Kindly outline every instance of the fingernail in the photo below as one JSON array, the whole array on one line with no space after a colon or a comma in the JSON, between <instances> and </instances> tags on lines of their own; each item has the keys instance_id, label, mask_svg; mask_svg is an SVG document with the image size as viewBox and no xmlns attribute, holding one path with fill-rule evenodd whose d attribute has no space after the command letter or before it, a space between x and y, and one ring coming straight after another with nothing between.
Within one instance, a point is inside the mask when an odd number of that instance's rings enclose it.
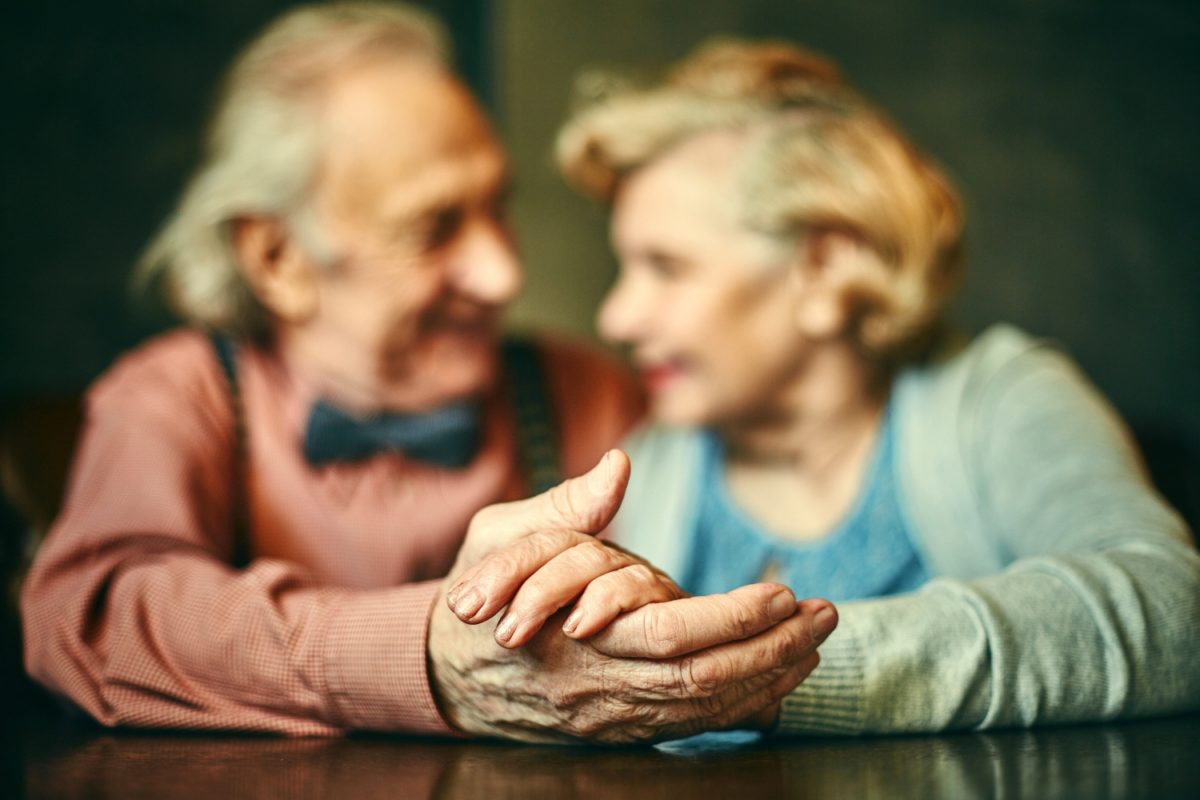
<instances>
[{"instance_id":1,"label":"fingernail","mask_svg":"<svg viewBox=\"0 0 1200 800\"><path fill-rule=\"evenodd\" d=\"M484 602L484 598L480 593L473 589L469 589L456 598L453 607L454 611L460 618L467 619L471 618L482 606Z\"/></svg>"},{"instance_id":2,"label":"fingernail","mask_svg":"<svg viewBox=\"0 0 1200 800\"><path fill-rule=\"evenodd\" d=\"M502 643L506 643L512 638L518 623L517 619L513 616L505 616L498 625L495 632L495 637L498 642Z\"/></svg>"},{"instance_id":3,"label":"fingernail","mask_svg":"<svg viewBox=\"0 0 1200 800\"><path fill-rule=\"evenodd\" d=\"M783 591L775 595L770 601L769 612L772 621L777 622L781 621L790 617L795 613L797 606L794 595L789 591Z\"/></svg>"},{"instance_id":4,"label":"fingernail","mask_svg":"<svg viewBox=\"0 0 1200 800\"><path fill-rule=\"evenodd\" d=\"M447 592L446 599L448 606L453 609L457 606L458 596L462 588L461 584L456 584Z\"/></svg>"},{"instance_id":5,"label":"fingernail","mask_svg":"<svg viewBox=\"0 0 1200 800\"><path fill-rule=\"evenodd\" d=\"M577 628L583 615L581 609L575 609L572 612L564 622L562 629L566 634L573 634Z\"/></svg>"},{"instance_id":6,"label":"fingernail","mask_svg":"<svg viewBox=\"0 0 1200 800\"><path fill-rule=\"evenodd\" d=\"M826 606L816 613L814 617L814 628L818 636L823 639L829 636L835 628L837 624L837 614L835 610L832 606Z\"/></svg>"},{"instance_id":7,"label":"fingernail","mask_svg":"<svg viewBox=\"0 0 1200 800\"><path fill-rule=\"evenodd\" d=\"M606 492L611 481L612 473L612 458L611 451L605 453L601 461L601 464L588 473L587 482L588 487L593 494L598 495L604 495Z\"/></svg>"}]
</instances>

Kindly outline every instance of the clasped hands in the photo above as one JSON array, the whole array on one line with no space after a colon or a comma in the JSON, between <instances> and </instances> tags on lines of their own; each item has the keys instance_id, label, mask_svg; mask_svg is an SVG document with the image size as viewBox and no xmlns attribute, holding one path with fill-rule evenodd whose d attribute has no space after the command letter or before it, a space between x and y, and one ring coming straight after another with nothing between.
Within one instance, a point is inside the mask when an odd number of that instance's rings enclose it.
<instances>
[{"instance_id":1,"label":"clasped hands","mask_svg":"<svg viewBox=\"0 0 1200 800\"><path fill-rule=\"evenodd\" d=\"M490 506L477 513L432 614L428 640L431 683L448 721L464 733L539 742L589 741L623 743L677 738L709 730L772 727L782 698L811 673L819 661L817 648L837 625L836 611L824 600L797 601L789 589L777 584L752 584L721 595L688 598L669 577L632 554L595 538L611 521L621 503L630 473L629 458L613 449L590 472L527 500ZM501 615L494 628L480 624Z\"/></svg>"}]
</instances>

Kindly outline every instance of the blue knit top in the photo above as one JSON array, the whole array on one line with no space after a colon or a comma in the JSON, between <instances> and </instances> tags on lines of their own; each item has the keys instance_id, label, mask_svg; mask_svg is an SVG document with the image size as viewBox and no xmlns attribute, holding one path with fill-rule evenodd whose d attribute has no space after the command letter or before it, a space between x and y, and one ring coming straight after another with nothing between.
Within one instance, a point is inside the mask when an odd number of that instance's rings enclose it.
<instances>
[{"instance_id":1,"label":"blue knit top","mask_svg":"<svg viewBox=\"0 0 1200 800\"><path fill-rule=\"evenodd\" d=\"M894 473L894 429L890 411L885 414L863 485L849 513L831 532L815 540L799 541L783 538L762 528L735 504L724 481L724 450L721 441L711 430L704 433L700 505L687 552L691 554L680 585L693 594L719 593L762 580L765 575L790 587L798 597L820 597L836 602L902 593L916 589L930 578L914 546L900 507Z\"/></svg>"}]
</instances>

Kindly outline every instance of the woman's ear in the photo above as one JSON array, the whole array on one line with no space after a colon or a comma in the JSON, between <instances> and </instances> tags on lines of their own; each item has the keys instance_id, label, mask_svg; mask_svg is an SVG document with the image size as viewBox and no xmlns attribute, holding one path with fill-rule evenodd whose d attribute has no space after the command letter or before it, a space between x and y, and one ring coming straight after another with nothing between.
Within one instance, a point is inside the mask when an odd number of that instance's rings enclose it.
<instances>
[{"instance_id":1,"label":"woman's ear","mask_svg":"<svg viewBox=\"0 0 1200 800\"><path fill-rule=\"evenodd\" d=\"M856 240L846 234L828 230L814 229L801 238L797 246L792 270L795 299L795 318L801 334L813 341L826 341L840 338L848 329L850 312L846 290L846 268L848 259L859 246Z\"/></svg>"},{"instance_id":2,"label":"woman's ear","mask_svg":"<svg viewBox=\"0 0 1200 800\"><path fill-rule=\"evenodd\" d=\"M248 215L232 220L230 232L231 245L244 278L259 302L277 317L287 322L296 323L304 322L316 312L318 299L315 266L296 242L285 225L276 217L268 215Z\"/></svg>"}]
</instances>

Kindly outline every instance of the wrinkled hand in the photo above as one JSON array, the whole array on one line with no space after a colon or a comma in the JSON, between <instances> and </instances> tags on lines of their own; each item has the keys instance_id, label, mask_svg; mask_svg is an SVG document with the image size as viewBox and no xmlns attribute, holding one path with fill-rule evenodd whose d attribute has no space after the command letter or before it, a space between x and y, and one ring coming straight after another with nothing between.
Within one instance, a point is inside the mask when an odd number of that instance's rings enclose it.
<instances>
[{"instance_id":1,"label":"wrinkled hand","mask_svg":"<svg viewBox=\"0 0 1200 800\"><path fill-rule=\"evenodd\" d=\"M577 597L579 601L562 628L572 638L588 638L624 613L648 604L683 598L684 594L669 576L633 554L594 537L608 525L620 504L631 471L628 457L619 450L612 450L583 478L565 482L543 496L484 509L474 518L458 562L478 559L476 564L459 572L446 600L459 619L471 625L488 621L507 605L507 610L494 629L497 643L512 648L523 646L539 631L546 620Z\"/></svg>"},{"instance_id":2,"label":"wrinkled hand","mask_svg":"<svg viewBox=\"0 0 1200 800\"><path fill-rule=\"evenodd\" d=\"M527 641L527 646L514 650L499 648L487 626L464 626L443 602L435 603L428 640L432 684L449 721L464 732L533 741L589 740L607 742L650 741L740 725L769 725L780 699L808 675L818 662L816 647L836 626L836 613L826 601L796 602L788 589L767 583L749 586L724 595L653 602L621 616L589 641L573 641L552 627L533 635L541 623L530 623L561 605L567 562L550 570L543 586L526 587L527 565L500 571L499 586L518 584L517 596L528 587L546 595L527 604L532 616L521 616L506 642ZM628 459L616 450L592 472L531 500L488 508L478 514L443 590L459 585L459 579L489 552L533 535L549 542L531 551L542 556L543 567L584 542L571 537L604 529L619 505L628 477ZM453 598L459 613L470 618L498 610L503 601L481 595L475 611L465 612L475 601L461 587ZM590 544L576 557L606 564Z\"/></svg>"}]
</instances>

